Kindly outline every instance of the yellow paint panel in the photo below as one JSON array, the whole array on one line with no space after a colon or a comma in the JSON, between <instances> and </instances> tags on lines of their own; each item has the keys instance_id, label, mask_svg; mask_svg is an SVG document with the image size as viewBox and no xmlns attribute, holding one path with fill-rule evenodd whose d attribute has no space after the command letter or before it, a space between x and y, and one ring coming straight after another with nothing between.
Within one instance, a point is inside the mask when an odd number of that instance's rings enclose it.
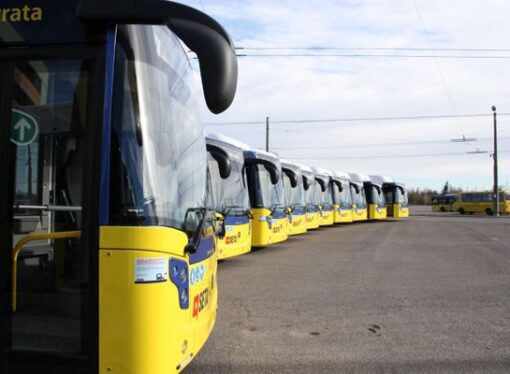
<instances>
[{"instance_id":1,"label":"yellow paint panel","mask_svg":"<svg viewBox=\"0 0 510 374\"><path fill-rule=\"evenodd\" d=\"M182 257L184 256L184 249L188 242L188 238L185 233L172 228L156 226L152 227L108 226L102 226L100 229L100 248L117 249L131 249L136 250L141 249L149 251L167 253Z\"/></svg>"},{"instance_id":2,"label":"yellow paint panel","mask_svg":"<svg viewBox=\"0 0 510 374\"><path fill-rule=\"evenodd\" d=\"M226 232L223 238L217 238L218 250L218 259L226 259L238 256L250 252L252 243L252 223L251 219L249 223L236 225L227 225L231 226Z\"/></svg>"},{"instance_id":3,"label":"yellow paint panel","mask_svg":"<svg viewBox=\"0 0 510 374\"><path fill-rule=\"evenodd\" d=\"M307 230L311 230L316 229L319 227L320 221L320 216L319 212L307 212L306 215L306 226Z\"/></svg>"},{"instance_id":4,"label":"yellow paint panel","mask_svg":"<svg viewBox=\"0 0 510 374\"><path fill-rule=\"evenodd\" d=\"M306 214L292 214L292 222L288 221L288 235L291 236L306 233L307 229L306 226Z\"/></svg>"}]
</instances>

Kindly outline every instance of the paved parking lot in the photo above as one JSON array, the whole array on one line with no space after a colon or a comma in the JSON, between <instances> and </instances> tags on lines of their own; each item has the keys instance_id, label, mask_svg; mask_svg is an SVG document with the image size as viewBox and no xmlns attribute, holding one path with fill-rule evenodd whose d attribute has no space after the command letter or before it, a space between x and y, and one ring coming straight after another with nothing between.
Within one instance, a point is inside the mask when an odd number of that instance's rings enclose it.
<instances>
[{"instance_id":1,"label":"paved parking lot","mask_svg":"<svg viewBox=\"0 0 510 374\"><path fill-rule=\"evenodd\" d=\"M406 220L355 224L323 229L219 264L220 307L215 330L203 350L185 373L499 373L510 373L510 219L479 216L439 215L417 209L414 216Z\"/></svg>"}]
</instances>

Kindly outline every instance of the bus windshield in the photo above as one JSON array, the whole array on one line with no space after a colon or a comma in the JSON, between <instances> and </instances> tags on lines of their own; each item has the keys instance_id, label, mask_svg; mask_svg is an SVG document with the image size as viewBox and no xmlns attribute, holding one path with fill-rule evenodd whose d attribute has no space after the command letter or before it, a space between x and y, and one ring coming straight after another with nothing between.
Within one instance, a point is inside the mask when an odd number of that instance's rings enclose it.
<instances>
[{"instance_id":1,"label":"bus windshield","mask_svg":"<svg viewBox=\"0 0 510 374\"><path fill-rule=\"evenodd\" d=\"M193 92L195 87L192 71L187 56L176 37L164 26L119 26L115 66L113 112L113 126L111 158L111 225L160 225L183 229L188 211L205 206L207 169L205 140L202 127L198 120Z\"/></svg>"},{"instance_id":2,"label":"bus windshield","mask_svg":"<svg viewBox=\"0 0 510 374\"><path fill-rule=\"evenodd\" d=\"M352 203L355 204L358 209L362 209L366 208L367 205L363 186L358 186L356 190L356 186L355 186L351 184L350 188L352 200Z\"/></svg>"},{"instance_id":3,"label":"bus windshield","mask_svg":"<svg viewBox=\"0 0 510 374\"><path fill-rule=\"evenodd\" d=\"M377 188L377 187L373 185L369 187L369 190L371 203L377 205L377 206L382 208L386 206L386 203L384 195L382 192L382 190Z\"/></svg>"},{"instance_id":4,"label":"bus windshield","mask_svg":"<svg viewBox=\"0 0 510 374\"><path fill-rule=\"evenodd\" d=\"M349 188L349 184L344 182L340 182L342 185L342 189L340 192L340 187L335 183L332 184L333 193L334 197L334 202L339 205L341 209L350 209L352 206L352 202L351 193Z\"/></svg>"},{"instance_id":5,"label":"bus windshield","mask_svg":"<svg viewBox=\"0 0 510 374\"><path fill-rule=\"evenodd\" d=\"M215 209L216 211L225 215L246 215L250 209L250 205L245 176L243 172L243 164L237 160L230 158L231 170L229 177L225 179L221 178L218 162L208 153L208 162L211 178Z\"/></svg>"},{"instance_id":6,"label":"bus windshield","mask_svg":"<svg viewBox=\"0 0 510 374\"><path fill-rule=\"evenodd\" d=\"M293 208L297 207L301 207L305 205L305 199L304 194L303 187L301 183L297 183L295 187L292 187L290 177L285 173L283 173L283 182L285 193L285 198L288 205Z\"/></svg>"},{"instance_id":7,"label":"bus windshield","mask_svg":"<svg viewBox=\"0 0 510 374\"><path fill-rule=\"evenodd\" d=\"M310 184L309 188L305 191L305 201L307 206L316 205L319 203L319 196L317 191L317 187L318 183L314 180L313 179L309 179Z\"/></svg>"},{"instance_id":8,"label":"bus windshield","mask_svg":"<svg viewBox=\"0 0 510 374\"><path fill-rule=\"evenodd\" d=\"M326 183L325 189L323 191L321 184L318 182L315 183L318 199L319 197L319 204L330 205L332 204L332 196L329 188L329 184Z\"/></svg>"},{"instance_id":9,"label":"bus windshield","mask_svg":"<svg viewBox=\"0 0 510 374\"><path fill-rule=\"evenodd\" d=\"M253 164L246 167L247 176L249 187L251 207L254 208L279 209L285 209L285 204L284 189L281 177L276 184L272 184L270 174L264 165L257 164Z\"/></svg>"}]
</instances>

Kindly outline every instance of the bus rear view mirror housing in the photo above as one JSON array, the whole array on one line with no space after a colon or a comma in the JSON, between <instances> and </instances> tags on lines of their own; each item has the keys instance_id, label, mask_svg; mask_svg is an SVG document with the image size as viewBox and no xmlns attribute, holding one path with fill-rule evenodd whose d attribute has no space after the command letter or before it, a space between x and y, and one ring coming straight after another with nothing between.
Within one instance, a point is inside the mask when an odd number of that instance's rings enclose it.
<instances>
[{"instance_id":1,"label":"bus rear view mirror housing","mask_svg":"<svg viewBox=\"0 0 510 374\"><path fill-rule=\"evenodd\" d=\"M292 189L293 187L294 189L297 185L297 178L295 173L289 170L285 170L284 172L289 178Z\"/></svg>"},{"instance_id":2,"label":"bus rear view mirror housing","mask_svg":"<svg viewBox=\"0 0 510 374\"><path fill-rule=\"evenodd\" d=\"M218 162L219 170L220 177L223 179L227 179L231 174L232 169L230 161L226 152L218 147L208 144L207 149L210 153L213 158Z\"/></svg>"},{"instance_id":3,"label":"bus rear view mirror housing","mask_svg":"<svg viewBox=\"0 0 510 374\"><path fill-rule=\"evenodd\" d=\"M204 94L208 108L215 114L223 112L231 105L236 92L238 72L237 59L233 43L223 27L209 16L193 8L173 2L164 0L80 0L77 6L77 16L85 21L92 22L118 24L142 24L165 25L181 39L198 57Z\"/></svg>"},{"instance_id":4,"label":"bus rear view mirror housing","mask_svg":"<svg viewBox=\"0 0 510 374\"><path fill-rule=\"evenodd\" d=\"M303 181L304 189L307 190L310 188L310 182L307 177L303 175L302 177Z\"/></svg>"}]
</instances>

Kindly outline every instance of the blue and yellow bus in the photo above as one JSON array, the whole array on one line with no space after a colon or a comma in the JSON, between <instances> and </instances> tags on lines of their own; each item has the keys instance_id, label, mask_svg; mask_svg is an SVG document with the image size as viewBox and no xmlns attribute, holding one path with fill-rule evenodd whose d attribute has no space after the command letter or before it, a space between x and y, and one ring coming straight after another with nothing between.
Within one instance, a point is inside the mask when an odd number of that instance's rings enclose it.
<instances>
[{"instance_id":1,"label":"blue and yellow bus","mask_svg":"<svg viewBox=\"0 0 510 374\"><path fill-rule=\"evenodd\" d=\"M368 219L368 207L363 182L358 174L353 173L349 173L350 183L350 188L352 203L352 218L353 222L360 221L364 221Z\"/></svg>"},{"instance_id":2,"label":"blue and yellow bus","mask_svg":"<svg viewBox=\"0 0 510 374\"><path fill-rule=\"evenodd\" d=\"M221 135L207 134L206 139L208 154L208 160L215 211L220 222L221 228L216 238L217 242L218 259L226 259L248 253L251 249L251 240L252 226L249 197L244 167L243 145L234 140Z\"/></svg>"},{"instance_id":3,"label":"blue and yellow bus","mask_svg":"<svg viewBox=\"0 0 510 374\"><path fill-rule=\"evenodd\" d=\"M288 236L288 226L287 209L283 184L282 179L282 169L281 164L278 158L275 154L259 150L244 150L245 165L253 220L252 241L252 247L262 247L287 240Z\"/></svg>"},{"instance_id":4,"label":"blue and yellow bus","mask_svg":"<svg viewBox=\"0 0 510 374\"><path fill-rule=\"evenodd\" d=\"M319 218L320 216L319 226L329 226L334 224L334 214L332 192L332 172L328 170L320 168L313 167L312 170L314 171L316 183L315 186L317 191L319 210Z\"/></svg>"},{"instance_id":5,"label":"blue and yellow bus","mask_svg":"<svg viewBox=\"0 0 510 374\"><path fill-rule=\"evenodd\" d=\"M304 233L307 231L306 224L306 208L303 183L302 178L301 168L298 164L282 159L281 162L283 174L283 182L288 213L288 235L290 236Z\"/></svg>"},{"instance_id":6,"label":"blue and yellow bus","mask_svg":"<svg viewBox=\"0 0 510 374\"><path fill-rule=\"evenodd\" d=\"M371 179L382 186L383 193L386 201L387 215L388 217L399 218L408 218L410 211L407 191L404 184L395 182L391 177L378 175L370 175Z\"/></svg>"},{"instance_id":7,"label":"blue and yellow bus","mask_svg":"<svg viewBox=\"0 0 510 374\"><path fill-rule=\"evenodd\" d=\"M317 188L318 183L315 179L315 174L311 168L305 165L301 165L301 170L303 183L303 187L305 192L306 216L306 226L307 230L311 230L319 228L320 222L320 215L319 198Z\"/></svg>"},{"instance_id":8,"label":"blue and yellow bus","mask_svg":"<svg viewBox=\"0 0 510 374\"><path fill-rule=\"evenodd\" d=\"M332 178L332 191L334 215L334 223L351 223L353 220L353 205L350 187L350 179L348 174L340 171L334 171Z\"/></svg>"},{"instance_id":9,"label":"blue and yellow bus","mask_svg":"<svg viewBox=\"0 0 510 374\"><path fill-rule=\"evenodd\" d=\"M0 291L0 365L2 373L58 373L75 374L120 373L124 374L173 373L181 371L195 357L207 339L215 323L217 304L216 255L214 241L215 221L208 191L206 143L198 116L194 75L179 38L198 54L206 102L213 113L223 112L231 103L236 90L237 66L234 46L224 29L207 15L186 6L166 1L59 0L49 1L3 1L0 25L0 134L0 174L5 178L0 187L1 284Z\"/></svg>"}]
</instances>

